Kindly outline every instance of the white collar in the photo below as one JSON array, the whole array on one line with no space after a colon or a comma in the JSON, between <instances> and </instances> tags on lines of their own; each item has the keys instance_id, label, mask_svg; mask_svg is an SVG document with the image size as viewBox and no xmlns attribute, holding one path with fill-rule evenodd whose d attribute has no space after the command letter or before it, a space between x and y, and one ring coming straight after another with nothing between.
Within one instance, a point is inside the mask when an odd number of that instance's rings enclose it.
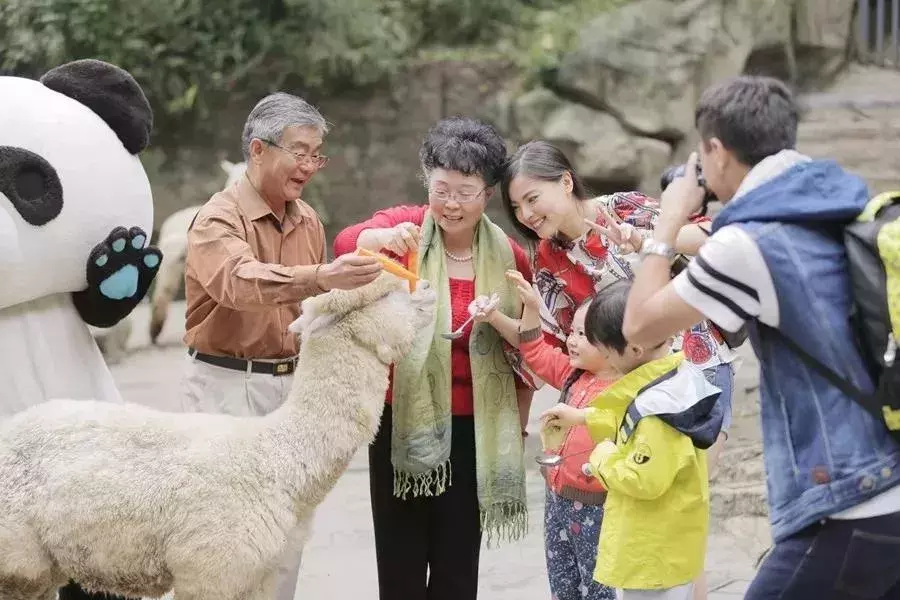
<instances>
[{"instance_id":1,"label":"white collar","mask_svg":"<svg viewBox=\"0 0 900 600\"><path fill-rule=\"evenodd\" d=\"M811 158L792 149L786 149L765 158L752 168L743 179L738 189L730 201L734 202L752 190L779 176L796 165L811 161Z\"/></svg>"}]
</instances>

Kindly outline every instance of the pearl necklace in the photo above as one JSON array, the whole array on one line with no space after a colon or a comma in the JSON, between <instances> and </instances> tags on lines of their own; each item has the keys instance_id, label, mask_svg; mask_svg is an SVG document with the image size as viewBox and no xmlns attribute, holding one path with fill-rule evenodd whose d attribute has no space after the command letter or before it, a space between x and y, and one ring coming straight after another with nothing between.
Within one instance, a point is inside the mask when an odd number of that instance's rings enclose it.
<instances>
[{"instance_id":1,"label":"pearl necklace","mask_svg":"<svg viewBox=\"0 0 900 600\"><path fill-rule=\"evenodd\" d=\"M445 248L444 253L447 257L454 261L459 263L463 263L471 261L473 257L471 253L466 257L460 257L455 255L450 252Z\"/></svg>"}]
</instances>

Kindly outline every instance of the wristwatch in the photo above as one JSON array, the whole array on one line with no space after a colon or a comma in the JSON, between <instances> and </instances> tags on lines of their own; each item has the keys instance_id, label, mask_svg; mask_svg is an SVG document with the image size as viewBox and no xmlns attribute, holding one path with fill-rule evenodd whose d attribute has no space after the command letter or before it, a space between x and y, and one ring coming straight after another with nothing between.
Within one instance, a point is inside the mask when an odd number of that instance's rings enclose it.
<instances>
[{"instance_id":1,"label":"wristwatch","mask_svg":"<svg viewBox=\"0 0 900 600\"><path fill-rule=\"evenodd\" d=\"M674 259L676 254L674 248L667 244L650 238L648 238L643 241L640 251L641 258L651 255L656 255L661 256L670 261Z\"/></svg>"}]
</instances>

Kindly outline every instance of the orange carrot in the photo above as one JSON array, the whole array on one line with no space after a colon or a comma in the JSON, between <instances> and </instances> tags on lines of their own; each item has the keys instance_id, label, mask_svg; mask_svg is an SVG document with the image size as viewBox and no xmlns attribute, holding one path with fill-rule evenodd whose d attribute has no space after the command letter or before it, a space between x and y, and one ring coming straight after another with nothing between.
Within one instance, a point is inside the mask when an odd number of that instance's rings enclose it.
<instances>
[{"instance_id":1,"label":"orange carrot","mask_svg":"<svg viewBox=\"0 0 900 600\"><path fill-rule=\"evenodd\" d=\"M377 258L382 262L385 270L394 275L407 280L409 283L411 292L415 290L415 282L419 279L414 273L408 270L398 263L390 258L379 253L373 252L364 248L357 248L357 254L361 256L369 256Z\"/></svg>"},{"instance_id":2,"label":"orange carrot","mask_svg":"<svg viewBox=\"0 0 900 600\"><path fill-rule=\"evenodd\" d=\"M409 254L409 271L418 279L418 251L411 251ZM415 291L415 285L416 285L414 280L410 280L410 285L411 291Z\"/></svg>"}]
</instances>

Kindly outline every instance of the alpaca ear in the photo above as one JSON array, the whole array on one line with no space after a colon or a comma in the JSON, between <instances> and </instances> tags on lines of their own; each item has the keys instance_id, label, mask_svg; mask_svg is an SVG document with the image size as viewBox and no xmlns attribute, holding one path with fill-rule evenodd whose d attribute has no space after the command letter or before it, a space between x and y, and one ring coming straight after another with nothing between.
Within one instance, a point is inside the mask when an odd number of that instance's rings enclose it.
<instances>
[{"instance_id":1,"label":"alpaca ear","mask_svg":"<svg viewBox=\"0 0 900 600\"><path fill-rule=\"evenodd\" d=\"M296 334L301 335L317 317L322 314L321 307L321 301L317 295L303 300L301 304L301 316L288 326L288 330Z\"/></svg>"},{"instance_id":2,"label":"alpaca ear","mask_svg":"<svg viewBox=\"0 0 900 600\"><path fill-rule=\"evenodd\" d=\"M221 161L220 162L220 166L225 173L230 175L231 171L235 166L235 164L227 160L223 160Z\"/></svg>"}]
</instances>

